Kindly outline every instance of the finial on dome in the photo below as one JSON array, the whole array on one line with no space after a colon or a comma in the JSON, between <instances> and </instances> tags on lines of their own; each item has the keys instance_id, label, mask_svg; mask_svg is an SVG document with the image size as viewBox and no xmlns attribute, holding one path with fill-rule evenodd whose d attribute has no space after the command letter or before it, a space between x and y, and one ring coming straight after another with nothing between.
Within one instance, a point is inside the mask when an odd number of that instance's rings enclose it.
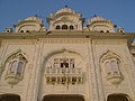
<instances>
[{"instance_id":1,"label":"finial on dome","mask_svg":"<svg viewBox=\"0 0 135 101\"><path fill-rule=\"evenodd\" d=\"M37 13L34 17L38 17Z\"/></svg>"},{"instance_id":2,"label":"finial on dome","mask_svg":"<svg viewBox=\"0 0 135 101\"><path fill-rule=\"evenodd\" d=\"M97 17L96 13L94 16L95 17Z\"/></svg>"},{"instance_id":3,"label":"finial on dome","mask_svg":"<svg viewBox=\"0 0 135 101\"><path fill-rule=\"evenodd\" d=\"M65 5L65 8L68 8L68 5Z\"/></svg>"}]
</instances>

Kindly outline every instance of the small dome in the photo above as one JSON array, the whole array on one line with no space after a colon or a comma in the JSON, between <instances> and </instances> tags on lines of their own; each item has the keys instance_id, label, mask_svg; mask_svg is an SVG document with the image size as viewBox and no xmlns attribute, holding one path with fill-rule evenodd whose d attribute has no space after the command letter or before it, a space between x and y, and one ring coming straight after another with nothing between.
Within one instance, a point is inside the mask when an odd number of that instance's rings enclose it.
<instances>
[{"instance_id":1,"label":"small dome","mask_svg":"<svg viewBox=\"0 0 135 101\"><path fill-rule=\"evenodd\" d=\"M90 22L99 21L105 21L105 19L99 16L97 16L95 15L94 17L90 19Z\"/></svg>"},{"instance_id":2,"label":"small dome","mask_svg":"<svg viewBox=\"0 0 135 101\"><path fill-rule=\"evenodd\" d=\"M26 20L34 20L41 19L35 16L32 16L25 19Z\"/></svg>"},{"instance_id":3,"label":"small dome","mask_svg":"<svg viewBox=\"0 0 135 101\"><path fill-rule=\"evenodd\" d=\"M69 13L75 13L75 11L70 8L69 9L66 5L65 7L59 10L55 13L56 15L62 13L66 13L64 12Z\"/></svg>"},{"instance_id":4,"label":"small dome","mask_svg":"<svg viewBox=\"0 0 135 101\"><path fill-rule=\"evenodd\" d=\"M23 20L28 21L36 21L40 23L42 23L42 19L36 16L33 16L29 17Z\"/></svg>"}]
</instances>

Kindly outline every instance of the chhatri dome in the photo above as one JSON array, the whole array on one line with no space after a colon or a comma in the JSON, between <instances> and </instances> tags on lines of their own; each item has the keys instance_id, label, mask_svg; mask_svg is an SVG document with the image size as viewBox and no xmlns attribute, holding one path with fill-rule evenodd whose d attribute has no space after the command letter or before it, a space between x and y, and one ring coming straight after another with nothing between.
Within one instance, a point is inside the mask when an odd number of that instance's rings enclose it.
<instances>
[{"instance_id":1,"label":"chhatri dome","mask_svg":"<svg viewBox=\"0 0 135 101\"><path fill-rule=\"evenodd\" d=\"M65 7L59 10L54 14L56 15L62 13L74 13L75 15L75 11L70 8L66 5L65 6Z\"/></svg>"},{"instance_id":2,"label":"chhatri dome","mask_svg":"<svg viewBox=\"0 0 135 101\"><path fill-rule=\"evenodd\" d=\"M81 13L76 12L72 9L65 5L65 6L54 13L50 13L50 16L47 18L46 19L48 23L48 29L45 28L47 27L44 27L43 19L39 18L36 14L36 16L32 16L27 18L23 20L19 20L17 24L15 26L15 31L18 32L25 33L33 31L37 32L38 31L47 31L45 30L53 31L53 30L57 31L70 30L79 31L84 30L95 31L103 33L115 32L115 24L111 23L113 22L109 20L107 20L101 17L96 15L88 20L88 22L86 22L87 26L84 26L85 18L83 18ZM123 32L123 30L122 28L117 31L119 32ZM9 30L8 28L7 30Z\"/></svg>"}]
</instances>

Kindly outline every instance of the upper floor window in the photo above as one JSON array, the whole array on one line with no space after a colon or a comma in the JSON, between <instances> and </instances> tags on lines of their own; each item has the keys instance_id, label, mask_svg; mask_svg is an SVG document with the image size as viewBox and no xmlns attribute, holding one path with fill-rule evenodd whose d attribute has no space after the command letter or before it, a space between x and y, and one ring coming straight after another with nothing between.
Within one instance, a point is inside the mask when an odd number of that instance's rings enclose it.
<instances>
[{"instance_id":1,"label":"upper floor window","mask_svg":"<svg viewBox=\"0 0 135 101\"><path fill-rule=\"evenodd\" d=\"M103 29L102 31L101 29L100 33L104 33Z\"/></svg>"},{"instance_id":2,"label":"upper floor window","mask_svg":"<svg viewBox=\"0 0 135 101\"><path fill-rule=\"evenodd\" d=\"M29 33L31 31L27 30L26 33Z\"/></svg>"},{"instance_id":3,"label":"upper floor window","mask_svg":"<svg viewBox=\"0 0 135 101\"><path fill-rule=\"evenodd\" d=\"M24 31L22 30L19 32L24 33Z\"/></svg>"},{"instance_id":4,"label":"upper floor window","mask_svg":"<svg viewBox=\"0 0 135 101\"><path fill-rule=\"evenodd\" d=\"M57 24L56 29L60 29L60 26L58 25Z\"/></svg>"},{"instance_id":5,"label":"upper floor window","mask_svg":"<svg viewBox=\"0 0 135 101\"><path fill-rule=\"evenodd\" d=\"M9 66L9 73L15 73L16 72L17 62L18 61L14 61L10 63Z\"/></svg>"},{"instance_id":6,"label":"upper floor window","mask_svg":"<svg viewBox=\"0 0 135 101\"><path fill-rule=\"evenodd\" d=\"M68 29L68 26L66 25L62 25L62 29Z\"/></svg>"},{"instance_id":7,"label":"upper floor window","mask_svg":"<svg viewBox=\"0 0 135 101\"><path fill-rule=\"evenodd\" d=\"M54 58L54 67L59 67L63 68L64 67L68 68L69 67L74 68L75 63L74 58Z\"/></svg>"},{"instance_id":8,"label":"upper floor window","mask_svg":"<svg viewBox=\"0 0 135 101\"><path fill-rule=\"evenodd\" d=\"M70 29L73 30L74 28L74 26L72 25L70 25Z\"/></svg>"},{"instance_id":9,"label":"upper floor window","mask_svg":"<svg viewBox=\"0 0 135 101\"><path fill-rule=\"evenodd\" d=\"M13 74L22 74L25 67L26 61L23 57L19 57L21 58L18 58L11 60L10 64L9 62L9 67L8 74L12 73Z\"/></svg>"},{"instance_id":10,"label":"upper floor window","mask_svg":"<svg viewBox=\"0 0 135 101\"><path fill-rule=\"evenodd\" d=\"M107 74L114 73L119 73L119 65L117 59L113 58L115 59L111 59L107 60L107 63L106 61L105 66Z\"/></svg>"},{"instance_id":11,"label":"upper floor window","mask_svg":"<svg viewBox=\"0 0 135 101\"><path fill-rule=\"evenodd\" d=\"M120 83L123 79L123 76L120 71L122 66L121 59L117 54L113 53L109 50L107 53L102 55L100 59L100 63L101 61L100 65L104 68L106 75L107 73L106 77L107 81L111 82L111 83L116 85Z\"/></svg>"},{"instance_id":12,"label":"upper floor window","mask_svg":"<svg viewBox=\"0 0 135 101\"><path fill-rule=\"evenodd\" d=\"M17 74L21 74L23 71L25 64L24 62L19 62L17 68Z\"/></svg>"}]
</instances>

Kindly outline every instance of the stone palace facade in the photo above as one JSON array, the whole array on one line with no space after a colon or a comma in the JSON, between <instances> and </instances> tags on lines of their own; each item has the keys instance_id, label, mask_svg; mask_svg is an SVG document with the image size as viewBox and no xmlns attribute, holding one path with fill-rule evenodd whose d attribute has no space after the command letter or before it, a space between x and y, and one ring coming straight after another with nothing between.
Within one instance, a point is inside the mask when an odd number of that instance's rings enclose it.
<instances>
[{"instance_id":1,"label":"stone palace facade","mask_svg":"<svg viewBox=\"0 0 135 101\"><path fill-rule=\"evenodd\" d=\"M135 101L135 42L134 44L135 33L130 33L124 32L124 28L117 28L115 24L111 21L96 15L88 20L87 26L83 26L85 20L80 14L69 8L66 6L55 13L50 14L49 18L46 19L49 25L49 28L46 28L43 23L42 19L37 16L29 17L23 20L19 20L18 23L14 25L15 29L14 31L10 28L6 28L6 32L1 32L0 35L0 101Z\"/></svg>"}]
</instances>

